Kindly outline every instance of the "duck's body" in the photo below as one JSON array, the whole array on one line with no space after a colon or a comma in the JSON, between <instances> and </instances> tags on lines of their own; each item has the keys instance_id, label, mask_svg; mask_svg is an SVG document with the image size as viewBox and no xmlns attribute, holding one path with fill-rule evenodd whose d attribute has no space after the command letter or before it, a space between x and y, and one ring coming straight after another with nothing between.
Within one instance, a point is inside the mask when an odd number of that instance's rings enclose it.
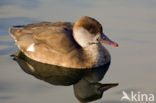
<instances>
[{"instance_id":1,"label":"duck's body","mask_svg":"<svg viewBox=\"0 0 156 103\"><path fill-rule=\"evenodd\" d=\"M48 22L43 22L32 24L31 24L24 26L14 26L16 27L10 29L10 33L11 35L15 40L16 44L21 51L27 56L30 58L39 62L55 65L60 66L72 68L82 68L80 69L97 67L103 65L107 63L111 60L109 52L104 48L101 43L96 43L94 39L91 39L93 42L88 41L88 38L92 37L92 38L96 37L96 34L100 33L102 28L100 24L98 22L91 18L87 17L82 17L82 18L75 23L75 24L67 22L58 22L54 23ZM83 34L86 36L84 38L80 35ZM87 24L83 23L86 22L87 20ZM92 25L87 25L90 23ZM86 31L84 30L87 29Z\"/></svg>"}]
</instances>

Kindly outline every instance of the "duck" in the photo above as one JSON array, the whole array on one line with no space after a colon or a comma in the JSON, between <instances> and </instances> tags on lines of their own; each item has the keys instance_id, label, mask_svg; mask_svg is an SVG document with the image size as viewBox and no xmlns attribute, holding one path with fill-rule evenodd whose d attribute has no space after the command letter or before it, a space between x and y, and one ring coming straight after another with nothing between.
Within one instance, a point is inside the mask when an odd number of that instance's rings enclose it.
<instances>
[{"instance_id":1,"label":"duck","mask_svg":"<svg viewBox=\"0 0 156 103\"><path fill-rule=\"evenodd\" d=\"M64 22L60 21L56 22L41 22L25 25L19 25L11 27L9 30L10 35L12 36L15 41L15 43L20 51L26 56L38 62L53 65L69 68L80 69L89 69L99 67L108 63L111 61L111 57L109 52L108 51L103 45L107 44L114 47L118 47L118 44L110 39L103 33L103 29L101 24L95 19L91 17L85 16L83 16L74 23L70 22Z\"/></svg>"}]
</instances>

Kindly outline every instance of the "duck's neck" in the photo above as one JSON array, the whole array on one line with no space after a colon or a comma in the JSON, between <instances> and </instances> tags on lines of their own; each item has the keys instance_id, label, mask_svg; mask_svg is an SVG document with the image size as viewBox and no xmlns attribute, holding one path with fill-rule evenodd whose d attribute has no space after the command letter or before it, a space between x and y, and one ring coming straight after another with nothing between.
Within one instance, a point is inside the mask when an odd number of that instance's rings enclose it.
<instances>
[{"instance_id":1,"label":"duck's neck","mask_svg":"<svg viewBox=\"0 0 156 103\"><path fill-rule=\"evenodd\" d=\"M92 44L89 46L84 48L85 52L89 58L90 58L92 63L94 67L97 67L105 64L110 61L110 55L106 48L103 47L102 44Z\"/></svg>"}]
</instances>

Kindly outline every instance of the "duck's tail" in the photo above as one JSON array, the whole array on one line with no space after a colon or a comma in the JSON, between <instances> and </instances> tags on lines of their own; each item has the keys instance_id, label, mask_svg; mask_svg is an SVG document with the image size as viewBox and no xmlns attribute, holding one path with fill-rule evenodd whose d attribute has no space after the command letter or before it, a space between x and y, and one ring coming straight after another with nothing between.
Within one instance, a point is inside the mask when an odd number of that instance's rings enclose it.
<instances>
[{"instance_id":1,"label":"duck's tail","mask_svg":"<svg viewBox=\"0 0 156 103\"><path fill-rule=\"evenodd\" d=\"M11 36L12 37L13 37L16 42L17 38L16 38L18 35L18 33L20 30L21 29L25 26L23 25L16 25L18 26L14 26L10 28L9 29L9 33Z\"/></svg>"}]
</instances>

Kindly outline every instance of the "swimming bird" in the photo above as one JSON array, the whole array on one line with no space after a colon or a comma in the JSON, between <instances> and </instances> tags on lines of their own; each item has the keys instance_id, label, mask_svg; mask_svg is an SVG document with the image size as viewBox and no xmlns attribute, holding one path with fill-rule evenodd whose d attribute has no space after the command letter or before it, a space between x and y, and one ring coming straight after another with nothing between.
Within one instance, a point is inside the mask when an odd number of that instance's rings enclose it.
<instances>
[{"instance_id":1,"label":"swimming bird","mask_svg":"<svg viewBox=\"0 0 156 103\"><path fill-rule=\"evenodd\" d=\"M101 24L95 19L87 16L83 16L78 20L74 23L68 22L41 22L32 24L24 25L20 25L10 28L10 34L14 39L16 44L21 52L26 56L36 61L43 63L60 66L70 68L82 69L86 69L95 68L106 64L110 62L111 59L110 54L103 44L107 44L112 46L114 47L118 47L118 44L111 40L103 33L103 29Z\"/></svg>"}]
</instances>

